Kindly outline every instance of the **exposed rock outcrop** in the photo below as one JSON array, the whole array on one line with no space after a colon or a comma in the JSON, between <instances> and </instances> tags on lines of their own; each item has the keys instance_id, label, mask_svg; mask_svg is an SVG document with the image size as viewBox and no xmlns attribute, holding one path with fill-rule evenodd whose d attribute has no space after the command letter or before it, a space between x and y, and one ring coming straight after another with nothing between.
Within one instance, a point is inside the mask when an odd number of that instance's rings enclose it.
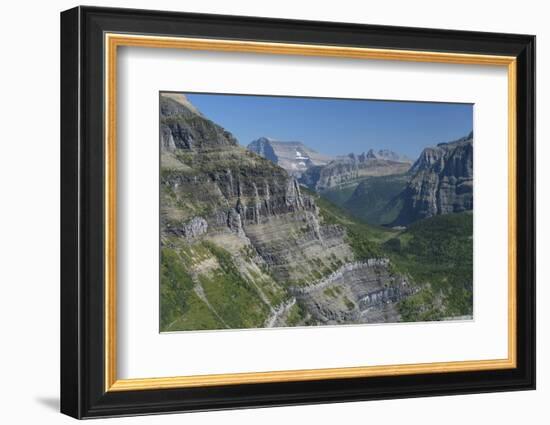
<instances>
[{"instance_id":1,"label":"exposed rock outcrop","mask_svg":"<svg viewBox=\"0 0 550 425\"><path fill-rule=\"evenodd\" d=\"M396 307L396 303L417 291L415 287L411 286L407 278L393 273L389 270L389 259L369 259L368 261L352 263L344 266L335 272L318 282L302 288L293 288L293 292L298 300L302 303L315 319L326 324L349 323L367 323L390 322L399 320L399 314Z\"/></svg>"},{"instance_id":2,"label":"exposed rock outcrop","mask_svg":"<svg viewBox=\"0 0 550 425\"><path fill-rule=\"evenodd\" d=\"M218 125L207 119L191 104L183 94L162 93L160 101L161 129L161 148L167 151L172 152L177 149L198 151L227 146L237 146L237 142L233 135Z\"/></svg>"},{"instance_id":3,"label":"exposed rock outcrop","mask_svg":"<svg viewBox=\"0 0 550 425\"><path fill-rule=\"evenodd\" d=\"M194 239L206 233L208 229L208 223L204 218L200 217L195 217L188 222L189 223L184 224L182 231L183 236L189 240Z\"/></svg>"},{"instance_id":4,"label":"exposed rock outcrop","mask_svg":"<svg viewBox=\"0 0 550 425\"><path fill-rule=\"evenodd\" d=\"M323 289L334 284L342 279L346 273L352 272L366 268L373 267L385 267L389 266L389 259L385 258L373 258L366 261L348 263L338 269L322 279L320 281L297 288L295 287L291 288L292 292L299 295L303 295L309 293Z\"/></svg>"},{"instance_id":5,"label":"exposed rock outcrop","mask_svg":"<svg viewBox=\"0 0 550 425\"><path fill-rule=\"evenodd\" d=\"M473 132L467 136L452 142L439 144L435 147L425 149L411 168L411 177L406 187L393 202L402 204L400 213L391 225L406 225L417 220L438 215L464 211L473 209Z\"/></svg>"}]
</instances>

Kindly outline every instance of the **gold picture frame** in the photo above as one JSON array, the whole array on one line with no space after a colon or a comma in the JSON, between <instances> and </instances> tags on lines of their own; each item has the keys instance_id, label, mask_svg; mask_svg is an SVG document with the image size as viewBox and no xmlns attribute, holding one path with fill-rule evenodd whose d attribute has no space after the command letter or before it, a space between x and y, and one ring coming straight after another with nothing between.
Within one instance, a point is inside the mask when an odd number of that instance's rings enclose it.
<instances>
[{"instance_id":1,"label":"gold picture frame","mask_svg":"<svg viewBox=\"0 0 550 425\"><path fill-rule=\"evenodd\" d=\"M231 16L79 6L61 13L61 385L61 412L76 418L84 418L301 404L535 389L535 37L531 35L493 33ZM507 263L501 266L507 270L508 281L498 282L502 289L507 288L507 322L501 325L507 329L507 356L493 359L288 370L261 370L254 372L161 377L149 376L127 379L117 373L117 342L121 340L117 323L117 164L118 88L121 77L117 62L123 48L166 49L341 59L359 61L391 61L398 64L416 62L504 68L507 75L507 107L508 152L507 177L495 182L508 197L507 211L494 212L508 219Z\"/></svg>"}]
</instances>

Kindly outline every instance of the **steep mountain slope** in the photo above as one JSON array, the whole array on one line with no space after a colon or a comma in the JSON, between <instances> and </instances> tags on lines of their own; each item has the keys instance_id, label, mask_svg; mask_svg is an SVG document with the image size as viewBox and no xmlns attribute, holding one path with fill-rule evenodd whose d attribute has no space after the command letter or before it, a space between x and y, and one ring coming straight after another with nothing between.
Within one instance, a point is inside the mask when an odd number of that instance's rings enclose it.
<instances>
[{"instance_id":1,"label":"steep mountain slope","mask_svg":"<svg viewBox=\"0 0 550 425\"><path fill-rule=\"evenodd\" d=\"M405 189L388 205L388 209L401 210L392 225L405 225L423 218L455 212L467 211L473 209L473 132L467 136L452 142L439 144L435 147L425 149L411 168L410 172L412 176Z\"/></svg>"},{"instance_id":2,"label":"steep mountain slope","mask_svg":"<svg viewBox=\"0 0 550 425\"><path fill-rule=\"evenodd\" d=\"M266 137L262 137L251 142L247 147L250 151L254 152L278 165L287 171L290 175L298 176L309 168L315 166L324 165L334 158L321 154L308 147L301 142L293 141L279 141Z\"/></svg>"},{"instance_id":3,"label":"steep mountain slope","mask_svg":"<svg viewBox=\"0 0 550 425\"><path fill-rule=\"evenodd\" d=\"M161 183L160 191L161 219L161 310L160 327L162 331L283 326L396 321L400 319L397 303L416 292L415 285L406 277L394 272L379 247L380 241L371 239L368 227L340 217L340 212L326 207L312 194L303 191L294 177L272 162L240 146L232 135L197 111L184 96L161 95L160 105Z\"/></svg>"}]
</instances>

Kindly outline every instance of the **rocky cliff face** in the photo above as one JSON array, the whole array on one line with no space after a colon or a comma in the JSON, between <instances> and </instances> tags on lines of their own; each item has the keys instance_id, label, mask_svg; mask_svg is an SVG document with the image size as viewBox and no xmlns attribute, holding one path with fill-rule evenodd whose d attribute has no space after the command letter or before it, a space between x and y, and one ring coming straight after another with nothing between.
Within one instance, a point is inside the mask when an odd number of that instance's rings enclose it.
<instances>
[{"instance_id":1,"label":"rocky cliff face","mask_svg":"<svg viewBox=\"0 0 550 425\"><path fill-rule=\"evenodd\" d=\"M410 166L410 162L383 158L371 151L357 155L352 153L345 157L334 160L323 166L310 167L300 178L300 182L311 189L320 192L330 189L351 185L366 177L373 176L381 176L406 173Z\"/></svg>"},{"instance_id":2,"label":"rocky cliff face","mask_svg":"<svg viewBox=\"0 0 550 425\"><path fill-rule=\"evenodd\" d=\"M384 258L362 262L358 262L347 264L314 285L295 289L296 298L304 304L315 319L327 324L335 324L349 322L363 322L374 323L399 321L399 315L395 304L418 291L415 286L411 286L407 278L391 273L388 268L389 260Z\"/></svg>"},{"instance_id":3,"label":"rocky cliff face","mask_svg":"<svg viewBox=\"0 0 550 425\"><path fill-rule=\"evenodd\" d=\"M239 227L266 222L275 217L290 213L315 211L315 205L311 198L302 194L296 180L292 178L282 169L240 147L234 137L224 129L190 109L184 103L164 96L161 100L161 125L160 132L162 173L161 178L162 190L172 195L163 199L163 226L167 229L179 228L184 229L193 223L206 221L210 227L217 228L229 227L237 231ZM196 216L198 212L202 213L200 219Z\"/></svg>"},{"instance_id":4,"label":"rocky cliff face","mask_svg":"<svg viewBox=\"0 0 550 425\"><path fill-rule=\"evenodd\" d=\"M308 169L314 166L324 165L334 158L319 153L300 142L294 141L279 141L266 137L262 137L250 143L247 147L250 151L254 152L278 165L287 171L290 175L299 176Z\"/></svg>"},{"instance_id":5,"label":"rocky cliff face","mask_svg":"<svg viewBox=\"0 0 550 425\"><path fill-rule=\"evenodd\" d=\"M240 146L230 133L205 117L182 95L162 95L160 101L161 184L161 329L165 331L200 329L236 328L333 323L361 323L381 320L372 315L336 313L340 309L331 305L359 306L365 303L363 299L391 286L402 278L390 273L387 264L377 265L378 280L374 286L371 274L345 268L361 260L348 241L346 230L340 225L325 221L313 197L302 192L296 179L274 163ZM357 289L344 290L347 298L299 294L298 288L314 285L343 268L355 277L350 280ZM390 300L408 294L393 290L379 295ZM349 280L338 275L337 286L344 288ZM336 312L331 315L317 313L319 309ZM264 145L263 154L269 156L269 145ZM398 313L386 317L399 320ZM316 308L309 302L315 298Z\"/></svg>"},{"instance_id":6,"label":"rocky cliff face","mask_svg":"<svg viewBox=\"0 0 550 425\"><path fill-rule=\"evenodd\" d=\"M464 211L473 209L473 132L467 136L452 142L439 144L435 147L425 149L410 170L411 178L406 187L393 202L401 204L401 211L392 225L405 225L420 219L437 215Z\"/></svg>"}]
</instances>

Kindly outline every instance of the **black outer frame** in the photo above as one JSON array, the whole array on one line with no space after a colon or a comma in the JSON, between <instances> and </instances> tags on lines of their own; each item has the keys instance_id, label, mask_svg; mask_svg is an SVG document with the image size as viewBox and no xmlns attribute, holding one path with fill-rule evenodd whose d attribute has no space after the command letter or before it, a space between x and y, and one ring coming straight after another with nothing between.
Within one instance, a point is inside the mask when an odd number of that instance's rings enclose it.
<instances>
[{"instance_id":1,"label":"black outer frame","mask_svg":"<svg viewBox=\"0 0 550 425\"><path fill-rule=\"evenodd\" d=\"M80 418L302 404L535 389L535 36L305 21L80 6L61 13L61 413ZM517 56L517 236L517 368L508 370L424 374L367 378L355 378L297 382L252 384L198 388L113 392L104 392L104 146L104 51L103 32L113 32L362 47Z\"/></svg>"}]
</instances>

